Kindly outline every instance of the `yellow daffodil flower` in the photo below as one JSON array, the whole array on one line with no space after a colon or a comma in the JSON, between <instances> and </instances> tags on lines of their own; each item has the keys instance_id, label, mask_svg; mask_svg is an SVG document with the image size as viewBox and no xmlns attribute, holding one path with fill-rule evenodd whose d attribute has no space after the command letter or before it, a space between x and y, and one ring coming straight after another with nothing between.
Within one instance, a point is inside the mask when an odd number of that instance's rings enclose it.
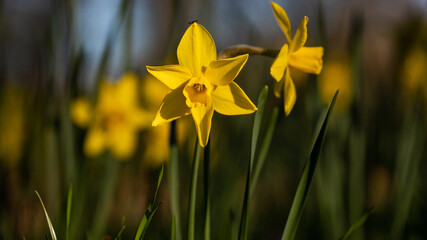
<instances>
[{"instance_id":1,"label":"yellow daffodil flower","mask_svg":"<svg viewBox=\"0 0 427 240\"><path fill-rule=\"evenodd\" d=\"M284 110L287 117L289 115L296 101L296 91L295 86L291 77L289 67L294 68L308 73L317 74L321 73L322 65L323 47L304 47L307 39L307 29L308 17L304 17L299 26L293 39L290 21L284 9L274 2L271 2L274 14L278 22L281 29L284 33L287 39L288 43L284 44L272 65L270 69L270 73L275 80L274 91L276 97L280 97L283 88L284 94Z\"/></svg>"},{"instance_id":2,"label":"yellow daffodil flower","mask_svg":"<svg viewBox=\"0 0 427 240\"><path fill-rule=\"evenodd\" d=\"M23 91L15 86L6 85L4 91L2 91L0 105L0 163L5 166L12 168L17 166L22 155L25 139L25 121L27 118L25 115L25 96Z\"/></svg>"},{"instance_id":3,"label":"yellow daffodil flower","mask_svg":"<svg viewBox=\"0 0 427 240\"><path fill-rule=\"evenodd\" d=\"M136 148L137 140L137 131L142 128L149 127L152 115L138 106L138 79L136 75L128 73L122 76L119 82L113 83L102 81L100 85L98 98L96 106L93 109L88 99L82 97L75 100L71 105L71 117L76 124L81 127L89 127L88 131L84 144L84 151L87 156L92 157L98 156L108 148L114 156L120 160L125 160L131 157Z\"/></svg>"},{"instance_id":4,"label":"yellow daffodil flower","mask_svg":"<svg viewBox=\"0 0 427 240\"><path fill-rule=\"evenodd\" d=\"M342 56L335 56L326 59L325 61L326 63L324 68L318 79L318 87L319 93L321 100L325 103L329 103L333 97L337 89L340 89L339 101L336 102L335 106L335 110L339 111L343 111L347 110L350 106L353 100L353 90L352 71L350 63L348 57Z\"/></svg>"},{"instance_id":5,"label":"yellow daffodil flower","mask_svg":"<svg viewBox=\"0 0 427 240\"><path fill-rule=\"evenodd\" d=\"M180 42L177 51L177 55L179 64L175 65L155 66L147 66L147 70L158 79L171 89L164 99L152 123L155 126L174 120L186 115L192 114L200 144L203 148L207 143L211 127L211 122L214 110L225 115L233 115L248 114L258 110L240 87L233 81L236 77L248 59L248 54L242 55L232 58L217 60L216 46L209 32L201 25L194 23L187 29Z\"/></svg>"}]
</instances>

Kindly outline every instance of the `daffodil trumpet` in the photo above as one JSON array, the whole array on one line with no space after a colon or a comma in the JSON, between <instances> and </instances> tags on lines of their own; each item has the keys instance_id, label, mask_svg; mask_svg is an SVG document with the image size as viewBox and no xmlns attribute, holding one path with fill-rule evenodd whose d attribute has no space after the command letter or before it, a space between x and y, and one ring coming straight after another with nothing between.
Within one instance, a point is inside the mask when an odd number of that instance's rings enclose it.
<instances>
[{"instance_id":1,"label":"daffodil trumpet","mask_svg":"<svg viewBox=\"0 0 427 240\"><path fill-rule=\"evenodd\" d=\"M179 64L160 66L147 66L147 71L172 90L165 97L159 109L152 122L153 127L164 123L169 122L184 116L191 114L195 123L197 133L200 145L203 147L207 145L211 127L211 122L214 110L225 115L233 115L250 114L257 110L256 106L250 100L245 93L234 81L248 59L248 54L242 55L232 58L221 59L217 60L217 56L216 47L212 37L206 29L201 24L193 23L184 34L179 44L177 51L177 55Z\"/></svg>"}]
</instances>

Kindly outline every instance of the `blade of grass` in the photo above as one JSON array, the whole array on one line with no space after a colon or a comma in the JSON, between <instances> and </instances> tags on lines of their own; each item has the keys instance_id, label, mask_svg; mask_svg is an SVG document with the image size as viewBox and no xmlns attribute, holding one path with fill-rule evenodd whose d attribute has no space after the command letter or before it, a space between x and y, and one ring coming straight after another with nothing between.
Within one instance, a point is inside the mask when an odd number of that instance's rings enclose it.
<instances>
[{"instance_id":1,"label":"blade of grass","mask_svg":"<svg viewBox=\"0 0 427 240\"><path fill-rule=\"evenodd\" d=\"M121 236L123 232L126 227L125 222L125 218L123 218L121 224L121 228L116 238L114 239L117 240L121 240Z\"/></svg>"},{"instance_id":2,"label":"blade of grass","mask_svg":"<svg viewBox=\"0 0 427 240\"><path fill-rule=\"evenodd\" d=\"M206 240L210 240L210 185L209 181L210 175L210 142L209 140L207 146L203 149L204 151L204 155L203 159L204 163L204 209L205 216L204 229L204 239Z\"/></svg>"},{"instance_id":3,"label":"blade of grass","mask_svg":"<svg viewBox=\"0 0 427 240\"><path fill-rule=\"evenodd\" d=\"M254 123L253 127L251 143L251 153L250 160L248 166L247 176L243 203L241 215L238 239L247 239L249 219L249 202L251 194L250 189L251 191L251 180L252 168L254 160L262 121L264 110L265 105L268 95L268 87L264 86L259 96L258 101L258 109L255 115Z\"/></svg>"},{"instance_id":4,"label":"blade of grass","mask_svg":"<svg viewBox=\"0 0 427 240\"><path fill-rule=\"evenodd\" d=\"M340 238L340 240L344 240L348 238L353 232L362 226L370 215L371 215L373 208L372 208L368 210L360 219L353 223L349 229L344 236Z\"/></svg>"},{"instance_id":5,"label":"blade of grass","mask_svg":"<svg viewBox=\"0 0 427 240\"><path fill-rule=\"evenodd\" d=\"M36 190L35 192L39 199L45 214L47 221L50 233L51 233L51 236L53 240L57 240L56 234L53 226L47 212L43 202L38 192Z\"/></svg>"},{"instance_id":6,"label":"blade of grass","mask_svg":"<svg viewBox=\"0 0 427 240\"><path fill-rule=\"evenodd\" d=\"M187 239L192 240L194 240L195 232L195 212L197 187L198 173L201 151L201 147L197 138L196 137L195 152L194 150L193 163L192 172L191 176L190 193L188 212L188 228Z\"/></svg>"},{"instance_id":7,"label":"blade of grass","mask_svg":"<svg viewBox=\"0 0 427 240\"><path fill-rule=\"evenodd\" d=\"M154 208L154 206L157 196L158 192L163 176L164 171L164 167L163 164L159 174L156 190L154 196L152 200L149 204L145 213L141 221L136 234L135 239L136 240L140 240L144 238L144 236L153 217L158 208L159 207Z\"/></svg>"},{"instance_id":8,"label":"blade of grass","mask_svg":"<svg viewBox=\"0 0 427 240\"><path fill-rule=\"evenodd\" d=\"M72 199L73 192L72 187L72 185L70 185L68 193L67 204L66 222L66 240L69 240L69 226L71 213Z\"/></svg>"},{"instance_id":9,"label":"blade of grass","mask_svg":"<svg viewBox=\"0 0 427 240\"><path fill-rule=\"evenodd\" d=\"M168 174L169 172L168 178L169 182L171 199L172 223L172 230L174 230L172 236L177 240L181 240L181 231L180 210L179 212L180 207L179 194L180 189L179 182L179 163L178 165L179 156L178 147L176 139L176 121L172 121L170 127L171 125L170 138L170 154L169 169Z\"/></svg>"},{"instance_id":10,"label":"blade of grass","mask_svg":"<svg viewBox=\"0 0 427 240\"><path fill-rule=\"evenodd\" d=\"M252 180L251 189L251 193L253 193L255 188L261 171L265 162L268 151L271 144L272 139L277 121L278 117L278 109L276 106L273 110L270 121L267 127L266 133L263 140L259 153L253 175Z\"/></svg>"},{"instance_id":11,"label":"blade of grass","mask_svg":"<svg viewBox=\"0 0 427 240\"><path fill-rule=\"evenodd\" d=\"M299 222L301 218L302 214L314 175L316 167L320 154L326 134L328 123L334 107L339 90L337 90L334 96L323 123L319 133L318 134L307 163L306 164L299 183L286 224L282 237L282 240L290 240L294 239Z\"/></svg>"}]
</instances>

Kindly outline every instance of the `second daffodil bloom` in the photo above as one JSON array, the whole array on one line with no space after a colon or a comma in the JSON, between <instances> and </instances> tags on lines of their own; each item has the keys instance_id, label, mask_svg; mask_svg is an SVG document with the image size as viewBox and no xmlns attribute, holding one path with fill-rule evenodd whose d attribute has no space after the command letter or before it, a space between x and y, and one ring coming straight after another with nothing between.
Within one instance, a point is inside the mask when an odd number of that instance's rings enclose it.
<instances>
[{"instance_id":1,"label":"second daffodil bloom","mask_svg":"<svg viewBox=\"0 0 427 240\"><path fill-rule=\"evenodd\" d=\"M276 97L280 97L283 88L284 96L284 110L287 117L289 115L296 101L296 89L291 77L289 68L291 67L308 73L317 74L321 72L323 63L322 58L324 49L321 47L304 47L307 39L307 29L308 17L304 17L299 26L293 39L290 21L284 9L274 2L271 2L274 14L278 22L281 29L284 33L287 39L288 43L284 44L272 65L270 69L270 73L275 80L274 92Z\"/></svg>"},{"instance_id":2,"label":"second daffodil bloom","mask_svg":"<svg viewBox=\"0 0 427 240\"><path fill-rule=\"evenodd\" d=\"M134 154L137 144L138 130L149 127L152 115L138 106L138 79L136 75L127 72L117 83L112 83L105 81L101 81L100 85L98 98L94 107L91 106L89 99L82 97L73 101L71 105L71 116L76 125L83 127L88 127L88 132L85 139L84 146L84 151L87 156L92 157L98 156L108 149L119 160L127 160Z\"/></svg>"},{"instance_id":3,"label":"second daffodil bloom","mask_svg":"<svg viewBox=\"0 0 427 240\"><path fill-rule=\"evenodd\" d=\"M257 109L241 88L233 81L236 77L248 59L248 55L242 55L232 58L217 60L216 46L209 32L201 25L194 23L187 29L180 42L177 51L177 56L179 64L175 65L155 66L147 66L148 71L171 89L164 99L152 123L153 126L157 126L163 123L169 122L182 116L192 114L196 128L200 145L204 147L207 144L211 127L211 122L214 110L225 115L233 115L248 114L253 112Z\"/></svg>"}]
</instances>

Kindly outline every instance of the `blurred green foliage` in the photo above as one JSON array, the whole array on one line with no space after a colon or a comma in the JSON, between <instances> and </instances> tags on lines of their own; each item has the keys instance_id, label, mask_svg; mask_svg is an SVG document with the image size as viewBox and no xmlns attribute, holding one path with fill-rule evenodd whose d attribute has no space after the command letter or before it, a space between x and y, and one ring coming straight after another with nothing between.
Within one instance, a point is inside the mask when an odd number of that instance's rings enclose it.
<instances>
[{"instance_id":1,"label":"blurred green foliage","mask_svg":"<svg viewBox=\"0 0 427 240\"><path fill-rule=\"evenodd\" d=\"M95 239L119 236L124 239L134 238L142 217L155 193L161 164L167 161L169 153L179 151L178 174L179 209L182 220L187 218L191 163L196 134L192 121L188 117L173 123L177 146L169 150L169 124L160 134L149 128L138 132L137 149L127 161L119 162L108 151L97 157L88 158L82 149L87 131L78 127L71 121L70 104L77 96L85 95L96 102L99 81L104 78L117 79L125 72L136 73L140 80L137 90L140 105L153 111L153 117L165 91L152 85L144 66L176 63L176 47L189 22L196 19L208 29L216 40L218 51L239 42L278 50L283 44L283 34L276 23L269 1L153 1L147 0L71 1L20 1L6 0L0 2L0 193L0 239L41 239L50 232L43 211L34 189L39 192L59 239L64 239L69 232L69 239ZM427 99L427 27L422 1L384 3L380 1L347 4L334 1L282 2L293 24L306 15L310 18L308 46L324 46L324 72L318 77L291 71L299 96L292 113L287 117L280 111L268 154L250 201L248 239L280 239L309 152L317 121L337 88L341 89L311 189L295 239L338 239L372 207L372 213L363 225L352 233L349 239L427 239L426 173ZM227 239L237 236L250 154L253 116L230 117L214 114L210 144L210 230L212 239ZM260 56L251 57L236 81L251 99L256 99L263 85L274 86L269 71L273 59ZM171 181L163 181L156 199L161 203L145 235L147 239L168 239L171 234ZM266 128L274 108L283 109L283 101L269 93L262 128ZM203 200L200 196L196 201L195 236L203 236ZM70 183L73 188L68 232L67 199ZM165 164L165 178L171 178L169 164ZM153 102L147 101L154 92L161 97ZM180 227L185 230L185 221L181 220Z\"/></svg>"}]
</instances>

